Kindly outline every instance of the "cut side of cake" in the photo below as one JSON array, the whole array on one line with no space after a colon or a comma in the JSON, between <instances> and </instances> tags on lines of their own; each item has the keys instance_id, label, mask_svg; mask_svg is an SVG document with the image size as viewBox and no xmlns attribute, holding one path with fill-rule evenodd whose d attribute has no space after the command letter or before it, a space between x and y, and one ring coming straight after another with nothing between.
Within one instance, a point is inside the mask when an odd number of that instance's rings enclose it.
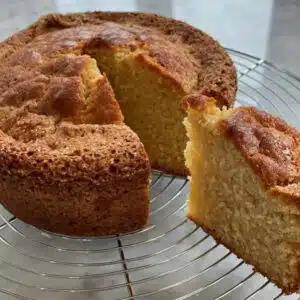
<instances>
[{"instance_id":1,"label":"cut side of cake","mask_svg":"<svg viewBox=\"0 0 300 300\"><path fill-rule=\"evenodd\" d=\"M2 65L11 64L18 65L25 61L37 64L44 65L47 61L70 54L78 56L86 55L95 59L101 73L106 75L113 89L125 119L125 123L138 135L144 145L153 168L175 175L188 175L183 153L187 142L185 129L182 123L185 113L181 106L182 97L194 91L205 91L215 96L219 105L231 106L234 102L237 85L236 71L228 54L215 40L201 31L183 22L152 14L138 13L126 13L94 12L92 13L64 14L50 14L42 18L25 30L15 34L0 46L0 57Z\"/></svg>"},{"instance_id":2,"label":"cut side of cake","mask_svg":"<svg viewBox=\"0 0 300 300\"><path fill-rule=\"evenodd\" d=\"M52 14L42 17L26 29L15 34L0 44L0 134L1 138L0 153L0 202L14 215L24 221L39 228L66 234L85 235L100 235L117 234L139 229L146 224L149 212L149 195L150 167L175 175L188 175L183 154L187 139L182 121L186 113L181 106L180 98L194 91L204 91L216 97L219 105L231 106L234 102L237 85L236 72L230 57L218 43L205 33L183 22L151 14L111 12L91 12L70 14Z\"/></svg>"},{"instance_id":3,"label":"cut side of cake","mask_svg":"<svg viewBox=\"0 0 300 300\"><path fill-rule=\"evenodd\" d=\"M184 105L189 114L184 122L189 140L185 153L188 167L191 173L191 189L188 201L188 217L210 234L219 242L223 244L248 263L253 265L255 269L269 278L286 293L299 292L300 284L300 133L278 118L251 107L241 107L234 109L219 109L213 98L195 94L184 99Z\"/></svg>"}]
</instances>

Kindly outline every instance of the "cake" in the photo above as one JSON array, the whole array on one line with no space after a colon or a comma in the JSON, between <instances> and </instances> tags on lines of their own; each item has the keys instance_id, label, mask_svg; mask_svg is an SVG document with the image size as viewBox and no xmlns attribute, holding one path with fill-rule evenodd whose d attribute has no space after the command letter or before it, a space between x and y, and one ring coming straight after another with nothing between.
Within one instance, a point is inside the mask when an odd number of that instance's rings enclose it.
<instances>
[{"instance_id":1,"label":"cake","mask_svg":"<svg viewBox=\"0 0 300 300\"><path fill-rule=\"evenodd\" d=\"M87 56L66 55L46 62L38 66L33 66L26 58L24 62L29 66L28 70L20 65L3 67L0 73L0 81L2 90L0 112L0 187L1 203L16 216L27 223L49 231L72 235L108 235L137 230L147 223L149 208L149 188L150 166L148 157L138 136L127 126L123 123L123 116L106 77L100 74L94 60ZM6 88L2 85L7 82Z\"/></svg>"},{"instance_id":2,"label":"cake","mask_svg":"<svg viewBox=\"0 0 300 300\"><path fill-rule=\"evenodd\" d=\"M12 36L0 46L0 57L2 65L12 64L16 67L25 61L41 67L47 61L60 56L69 54L78 55L87 55L97 60L99 71L107 76L119 103L127 125L139 136L144 145L150 160L152 168L161 170L174 175L189 175L185 165L183 152L187 141L184 127L182 123L185 113L181 106L181 98L194 91L201 91L211 95L217 99L220 106L231 106L234 102L237 85L236 72L230 57L222 47L208 35L183 22L151 14L139 13L95 12L91 13L67 14L53 14L43 17L27 29Z\"/></svg>"},{"instance_id":3,"label":"cake","mask_svg":"<svg viewBox=\"0 0 300 300\"><path fill-rule=\"evenodd\" d=\"M257 270L269 278L286 293L299 292L300 288L300 172L300 132L278 118L252 107L241 107L234 109L219 109L214 98L195 94L186 97L183 102L188 115L184 122L187 129L189 140L185 153L188 167L191 173L191 189L188 202L188 217L209 233L219 242L223 244Z\"/></svg>"},{"instance_id":4,"label":"cake","mask_svg":"<svg viewBox=\"0 0 300 300\"><path fill-rule=\"evenodd\" d=\"M236 74L232 62L224 49L208 35L182 22L150 14L134 13L91 12L74 14L52 14L43 17L26 29L15 34L0 44L0 181L0 202L14 215L27 223L46 230L73 235L109 235L137 230L146 224L149 210L149 189L150 167L176 175L188 175L183 153L187 139L182 121L185 115L179 99L195 91L204 92L215 97L221 107L233 105L236 88Z\"/></svg>"}]
</instances>

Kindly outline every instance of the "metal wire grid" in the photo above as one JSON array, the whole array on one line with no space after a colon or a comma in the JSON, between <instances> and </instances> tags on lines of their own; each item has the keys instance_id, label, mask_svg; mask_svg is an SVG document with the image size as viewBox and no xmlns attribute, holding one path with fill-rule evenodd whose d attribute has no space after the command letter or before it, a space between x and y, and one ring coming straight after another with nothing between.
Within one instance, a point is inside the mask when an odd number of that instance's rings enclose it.
<instances>
[{"instance_id":1,"label":"metal wire grid","mask_svg":"<svg viewBox=\"0 0 300 300\"><path fill-rule=\"evenodd\" d=\"M88 238L72 237L44 232L25 224L13 216L2 207L0 211L0 257L0 299L28 299L32 300L49 299L81 299L174 299L178 300L189 299L300 299L296 296L283 296L280 290L229 251L215 241L185 217L185 202L189 188L188 180L184 178L168 176L153 170L151 192L151 211L149 225L141 231L130 234L100 238ZM299 128L300 98L300 80L294 76L263 60L232 50L228 49L237 68L239 78L238 105L253 105L280 116Z\"/></svg>"}]
</instances>

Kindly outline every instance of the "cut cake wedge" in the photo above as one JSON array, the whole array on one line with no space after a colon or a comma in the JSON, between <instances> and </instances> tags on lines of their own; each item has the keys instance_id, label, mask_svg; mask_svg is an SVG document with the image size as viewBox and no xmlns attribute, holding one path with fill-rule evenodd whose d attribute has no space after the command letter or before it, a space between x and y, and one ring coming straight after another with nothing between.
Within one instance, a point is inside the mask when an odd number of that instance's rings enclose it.
<instances>
[{"instance_id":1,"label":"cut cake wedge","mask_svg":"<svg viewBox=\"0 0 300 300\"><path fill-rule=\"evenodd\" d=\"M269 278L286 293L299 292L300 286L300 133L280 119L269 114L252 107L241 107L234 109L226 109L220 110L215 104L215 99L200 95L193 95L184 98L184 105L189 114L184 122L186 127L189 140L185 153L187 165L191 173L191 190L188 202L188 217L210 234L257 270Z\"/></svg>"}]
</instances>

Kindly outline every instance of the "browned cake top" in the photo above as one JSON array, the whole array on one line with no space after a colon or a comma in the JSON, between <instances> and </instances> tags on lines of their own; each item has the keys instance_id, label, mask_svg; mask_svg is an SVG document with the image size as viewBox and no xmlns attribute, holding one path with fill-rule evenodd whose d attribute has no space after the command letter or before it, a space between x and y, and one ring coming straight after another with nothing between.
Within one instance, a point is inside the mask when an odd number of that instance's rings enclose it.
<instances>
[{"instance_id":1,"label":"browned cake top","mask_svg":"<svg viewBox=\"0 0 300 300\"><path fill-rule=\"evenodd\" d=\"M0 149L0 170L2 175L17 176L37 176L46 180L45 175L54 180L63 180L67 178L83 178L85 172L86 179L95 180L95 174L102 174L98 181L107 180L110 175L121 179L126 165L131 164L134 169L136 160L135 155L120 159L117 153L108 152L118 146L119 151L124 154L127 150L136 151L144 159L143 163L147 163L147 158L143 148L137 136L123 124L123 117L108 80L100 74L94 66L95 62L89 56L83 55L77 56L69 54L44 61L39 54L25 50L22 54L20 61L16 64L16 58L11 56L0 71ZM118 168L111 172L109 157L116 157L119 161ZM104 176L100 169L106 170L108 175Z\"/></svg>"},{"instance_id":2,"label":"browned cake top","mask_svg":"<svg viewBox=\"0 0 300 300\"><path fill-rule=\"evenodd\" d=\"M108 47L112 49L126 48L133 52L136 52L137 58L148 61L154 69L170 77L187 92L198 90L206 94L212 95L219 100L220 104L232 105L236 90L236 73L231 60L222 47L210 37L202 32L182 22L150 14L136 13L118 13L96 12L92 13L70 14L66 15L56 14L43 17L29 28L16 34L0 45L0 57L3 65L18 66L27 69L22 72L28 72L28 67L45 64L47 60L65 53L74 53L78 55L88 54L95 47ZM7 82L0 82L0 87L6 88Z\"/></svg>"},{"instance_id":3,"label":"browned cake top","mask_svg":"<svg viewBox=\"0 0 300 300\"><path fill-rule=\"evenodd\" d=\"M285 187L284 191L299 197L300 193L300 132L290 126L284 121L279 118L257 109L253 107L240 107L232 110L231 114L221 122L222 130L227 137L231 139L247 160L255 171L262 179L266 187L280 186ZM200 111L206 111L209 113L215 113L216 109L214 99L201 96L193 95L185 98L184 105Z\"/></svg>"},{"instance_id":4,"label":"browned cake top","mask_svg":"<svg viewBox=\"0 0 300 300\"><path fill-rule=\"evenodd\" d=\"M268 187L278 185L282 186L294 183L300 182L300 132L290 126L282 120L267 113L252 107L242 107L234 110L232 114L224 122L227 136L232 139L237 147L239 148L255 170L261 177Z\"/></svg>"},{"instance_id":5,"label":"browned cake top","mask_svg":"<svg viewBox=\"0 0 300 300\"><path fill-rule=\"evenodd\" d=\"M233 103L236 89L236 72L229 57L220 45L207 35L182 22L150 14L136 13L115 13L97 12L68 15L52 14L44 17L28 28L14 35L0 44L0 104L1 172L15 173L20 176L34 174L60 180L65 176L76 177L89 176L91 180L96 173L106 178L114 173L118 177L129 176L126 165L137 172L142 167L145 175L149 169L149 164L143 148L135 134L123 125L123 117L108 80L98 69L95 61L92 57L93 49L104 47L113 51L126 51L134 54L137 59L144 60L155 70L168 77L184 91L188 93L195 90L219 96L220 105ZM118 157L117 149L127 157Z\"/></svg>"},{"instance_id":6,"label":"browned cake top","mask_svg":"<svg viewBox=\"0 0 300 300\"><path fill-rule=\"evenodd\" d=\"M19 110L46 115L56 115L58 120L62 118L69 119L76 123L114 123L121 124L123 119L118 103L114 98L114 94L106 78L99 73L95 73L92 59L86 55L78 56L69 54L45 61L44 62L39 54L26 49L22 51L21 59L16 65L16 57L13 56L9 58L6 65L4 64L0 70L0 111L7 107L15 107ZM0 113L0 127L2 122Z\"/></svg>"}]
</instances>

